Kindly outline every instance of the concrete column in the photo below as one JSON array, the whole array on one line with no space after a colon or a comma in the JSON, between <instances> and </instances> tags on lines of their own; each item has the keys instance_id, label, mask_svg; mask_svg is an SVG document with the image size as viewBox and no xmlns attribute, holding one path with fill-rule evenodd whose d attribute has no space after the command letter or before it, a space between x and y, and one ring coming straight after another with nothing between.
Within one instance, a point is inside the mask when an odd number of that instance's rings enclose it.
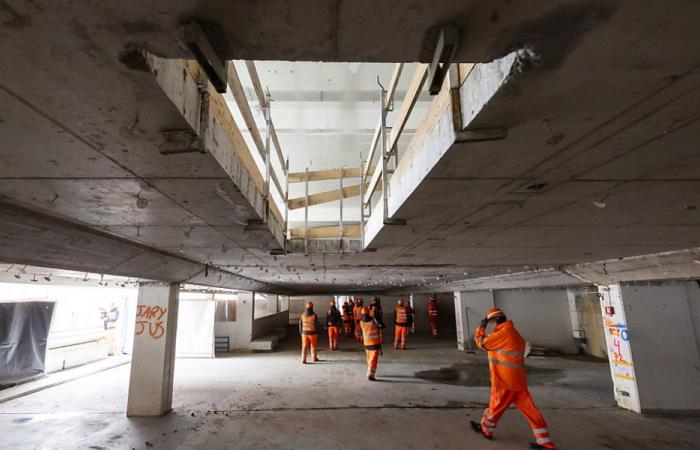
<instances>
[{"instance_id":1,"label":"concrete column","mask_svg":"<svg viewBox=\"0 0 700 450\"><path fill-rule=\"evenodd\" d=\"M252 338L255 304L255 294L252 292L246 292L240 291L237 295L235 328L231 337L230 345L232 349L248 349Z\"/></svg>"},{"instance_id":2,"label":"concrete column","mask_svg":"<svg viewBox=\"0 0 700 450\"><path fill-rule=\"evenodd\" d=\"M474 349L475 345L472 341L475 329L478 325L481 319L484 318L488 309L494 306L494 297L492 291L460 292L454 292L455 315L457 338L457 345L460 350L464 350L470 348Z\"/></svg>"},{"instance_id":3,"label":"concrete column","mask_svg":"<svg viewBox=\"0 0 700 450\"><path fill-rule=\"evenodd\" d=\"M127 416L161 416L171 410L172 404L173 381L178 308L179 285L175 283L141 283L138 290L137 309L127 409Z\"/></svg>"},{"instance_id":4,"label":"concrete column","mask_svg":"<svg viewBox=\"0 0 700 450\"><path fill-rule=\"evenodd\" d=\"M696 281L684 282L624 283L601 288L602 299L601 306L615 396L619 406L638 412L670 411L679 412L698 411L700 406L700 347L697 342L700 331L700 289Z\"/></svg>"}]
</instances>

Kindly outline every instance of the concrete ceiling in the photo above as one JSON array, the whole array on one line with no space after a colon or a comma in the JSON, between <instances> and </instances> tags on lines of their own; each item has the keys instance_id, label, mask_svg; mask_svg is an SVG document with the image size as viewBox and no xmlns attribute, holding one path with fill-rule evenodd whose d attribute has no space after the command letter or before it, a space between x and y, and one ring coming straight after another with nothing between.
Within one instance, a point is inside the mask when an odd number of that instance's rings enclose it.
<instances>
[{"instance_id":1,"label":"concrete ceiling","mask_svg":"<svg viewBox=\"0 0 700 450\"><path fill-rule=\"evenodd\" d=\"M464 2L359 1L171 2L70 2L59 6L49 1L0 2L0 57L11 70L0 71L0 163L0 259L8 262L84 270L179 281L203 272L206 262L217 267L220 285L269 291L319 292L402 289L433 284L437 291L451 281L697 246L700 241L700 160L698 118L700 47L700 6L697 2L557 1ZM192 17L216 20L226 34L232 58L388 62L425 60L421 46L430 27L447 23L459 24L465 37L457 58L465 62L488 61L528 44L542 61L516 81L478 118L484 126L507 126L510 137L502 141L465 145L439 163L437 175L417 193L419 201L402 213L409 225L383 237L375 252L350 255L270 256L277 245L269 234L246 232L245 225L256 214L210 154L161 155L155 147L161 130L179 126L184 120L149 75L123 65L119 58L126 45L136 43L169 57L186 57L177 27ZM270 62L260 65L261 77L279 103L272 105L284 150L316 164L357 160L373 125L374 77L388 78L391 66L300 66ZM563 140L548 146L544 118ZM521 186L543 182L548 188L537 194L520 192ZM324 160L325 138L338 148ZM605 197L606 208L596 208L591 202ZM147 208L136 207L140 197L149 199ZM76 249L87 235L90 248Z\"/></svg>"}]
</instances>

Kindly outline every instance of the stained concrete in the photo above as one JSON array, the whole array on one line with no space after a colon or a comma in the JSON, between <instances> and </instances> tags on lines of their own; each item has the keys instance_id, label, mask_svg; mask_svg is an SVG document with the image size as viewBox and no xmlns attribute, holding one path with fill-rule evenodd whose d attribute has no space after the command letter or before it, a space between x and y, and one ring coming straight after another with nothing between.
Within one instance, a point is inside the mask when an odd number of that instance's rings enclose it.
<instances>
[{"instance_id":1,"label":"stained concrete","mask_svg":"<svg viewBox=\"0 0 700 450\"><path fill-rule=\"evenodd\" d=\"M485 441L468 430L468 420L479 418L490 389L484 385L485 356L468 355L453 348L454 336L434 340L427 337L411 338L408 351L397 351L387 348L380 362L378 383L366 381L363 352L351 339L341 338L341 352L321 351L319 364L303 366L298 362L298 336L292 336L274 353L235 353L214 360L177 359L175 373L174 412L162 418L128 418L124 417L129 367L122 366L0 405L0 429L3 437L0 448L16 449L35 448L59 449L94 448L180 449L189 448L351 448L524 449L531 438L526 422L514 411L507 412L492 443ZM531 391L547 420L560 449L632 449L693 448L700 435L700 418L649 418L615 408L608 366L588 359L530 358L527 363L533 383ZM455 368L461 373L476 377L477 383L451 383L449 371ZM447 371L447 377L424 377L425 371ZM323 337L321 347L328 344Z\"/></svg>"}]
</instances>

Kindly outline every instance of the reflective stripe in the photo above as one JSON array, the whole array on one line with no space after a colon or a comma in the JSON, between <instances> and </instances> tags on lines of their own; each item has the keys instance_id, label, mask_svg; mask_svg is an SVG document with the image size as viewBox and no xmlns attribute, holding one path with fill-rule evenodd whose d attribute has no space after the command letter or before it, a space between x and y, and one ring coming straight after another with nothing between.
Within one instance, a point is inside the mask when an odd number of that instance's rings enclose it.
<instances>
[{"instance_id":1,"label":"reflective stripe","mask_svg":"<svg viewBox=\"0 0 700 450\"><path fill-rule=\"evenodd\" d=\"M495 428L485 427L482 426L482 431L488 432L489 433L493 433L495 430Z\"/></svg>"},{"instance_id":2,"label":"reflective stripe","mask_svg":"<svg viewBox=\"0 0 700 450\"><path fill-rule=\"evenodd\" d=\"M524 364L519 364L507 362L491 358L487 359L490 363L502 365L506 367L513 368L524 368Z\"/></svg>"},{"instance_id":3,"label":"reflective stripe","mask_svg":"<svg viewBox=\"0 0 700 450\"><path fill-rule=\"evenodd\" d=\"M495 420L495 417L487 412L487 410L485 410L483 414L483 416L487 417L492 420Z\"/></svg>"},{"instance_id":4,"label":"reflective stripe","mask_svg":"<svg viewBox=\"0 0 700 450\"><path fill-rule=\"evenodd\" d=\"M516 358L524 358L524 353L520 352L514 352L503 350L492 350L495 352L504 355Z\"/></svg>"},{"instance_id":5,"label":"reflective stripe","mask_svg":"<svg viewBox=\"0 0 700 450\"><path fill-rule=\"evenodd\" d=\"M537 438L537 443L539 444L543 444L552 442L550 438L548 437L544 437L546 438Z\"/></svg>"},{"instance_id":6,"label":"reflective stripe","mask_svg":"<svg viewBox=\"0 0 700 450\"><path fill-rule=\"evenodd\" d=\"M541 434L548 433L548 428L544 427L546 428L540 428L534 429L532 430L534 434Z\"/></svg>"},{"instance_id":7,"label":"reflective stripe","mask_svg":"<svg viewBox=\"0 0 700 450\"><path fill-rule=\"evenodd\" d=\"M482 423L483 423L489 426L494 427L496 426L496 424L492 422L485 418L482 418Z\"/></svg>"}]
</instances>

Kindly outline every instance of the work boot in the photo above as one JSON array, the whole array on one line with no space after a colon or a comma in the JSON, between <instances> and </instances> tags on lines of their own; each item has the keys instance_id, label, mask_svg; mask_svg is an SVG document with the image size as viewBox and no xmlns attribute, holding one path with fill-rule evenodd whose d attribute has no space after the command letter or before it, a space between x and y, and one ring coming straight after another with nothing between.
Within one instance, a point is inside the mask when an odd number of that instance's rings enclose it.
<instances>
[{"instance_id":1,"label":"work boot","mask_svg":"<svg viewBox=\"0 0 700 450\"><path fill-rule=\"evenodd\" d=\"M485 435L483 431L480 423L474 421L470 421L470 423L472 430L478 434L482 435L485 438L491 440L493 439L491 435Z\"/></svg>"},{"instance_id":2,"label":"work boot","mask_svg":"<svg viewBox=\"0 0 700 450\"><path fill-rule=\"evenodd\" d=\"M376 381L376 378L373 376L368 376L368 380L371 381Z\"/></svg>"}]
</instances>

